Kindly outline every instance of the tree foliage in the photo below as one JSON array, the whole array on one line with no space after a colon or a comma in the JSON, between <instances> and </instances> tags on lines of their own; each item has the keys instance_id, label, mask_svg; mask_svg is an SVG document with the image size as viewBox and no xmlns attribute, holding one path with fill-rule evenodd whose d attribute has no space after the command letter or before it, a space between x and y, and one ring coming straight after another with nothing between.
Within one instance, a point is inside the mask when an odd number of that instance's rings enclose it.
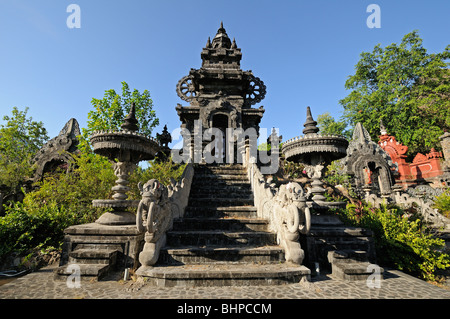
<instances>
[{"instance_id":1,"label":"tree foliage","mask_svg":"<svg viewBox=\"0 0 450 319\"><path fill-rule=\"evenodd\" d=\"M400 44L392 44L383 48L379 45L375 46L372 52L362 52L355 68L355 74L349 77L345 85L346 89L352 90L348 96L341 100L340 104L344 107L344 119L352 126L359 122L363 124L374 140L378 139L380 123L381 119L389 134L395 135L398 141L408 146L410 154L428 151L431 147L440 148L439 137L445 130L450 128L450 81L448 63L450 56L450 44L443 52L428 54L416 30L404 36Z\"/></svg>"},{"instance_id":2,"label":"tree foliage","mask_svg":"<svg viewBox=\"0 0 450 319\"><path fill-rule=\"evenodd\" d=\"M28 108L21 112L16 106L12 111L12 116L5 115L3 119L6 123L0 125L0 185L3 184L12 189L16 188L32 174L33 168L33 158L37 152L44 144L48 139L47 132L42 122L33 121L32 117L27 117Z\"/></svg>"},{"instance_id":3,"label":"tree foliage","mask_svg":"<svg viewBox=\"0 0 450 319\"><path fill-rule=\"evenodd\" d=\"M121 95L117 94L114 89L106 90L102 99L93 98L91 102L94 109L88 113L88 117L87 128L82 129L81 147L85 147L90 135L97 130L119 130L131 108L131 104L135 102L136 117L138 121L139 129L139 133L150 136L154 127L158 125L159 121L153 108L153 103L148 90L144 90L141 94L136 88L131 92L128 84L123 80Z\"/></svg>"},{"instance_id":4,"label":"tree foliage","mask_svg":"<svg viewBox=\"0 0 450 319\"><path fill-rule=\"evenodd\" d=\"M347 130L347 124L344 120L337 121L331 116L329 112L319 115L317 119L318 126L320 130L319 133L321 134L336 135L340 135L350 139L352 134L352 130Z\"/></svg>"}]
</instances>

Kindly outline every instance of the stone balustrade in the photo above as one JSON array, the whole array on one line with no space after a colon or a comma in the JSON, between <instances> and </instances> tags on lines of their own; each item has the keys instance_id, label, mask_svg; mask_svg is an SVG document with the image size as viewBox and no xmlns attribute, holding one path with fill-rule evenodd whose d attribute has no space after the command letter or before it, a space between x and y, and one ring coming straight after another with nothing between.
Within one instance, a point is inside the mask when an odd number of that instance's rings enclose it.
<instances>
[{"instance_id":1,"label":"stone balustrade","mask_svg":"<svg viewBox=\"0 0 450 319\"><path fill-rule=\"evenodd\" d=\"M247 170L251 185L258 217L269 220L269 228L277 234L277 243L285 249L285 260L297 264L302 264L305 254L298 241L300 233L304 234L308 234L311 226L311 218L309 209L306 204L306 200L302 187L297 183L289 183L278 188L265 181L264 177L256 164L251 161L247 166Z\"/></svg>"}]
</instances>

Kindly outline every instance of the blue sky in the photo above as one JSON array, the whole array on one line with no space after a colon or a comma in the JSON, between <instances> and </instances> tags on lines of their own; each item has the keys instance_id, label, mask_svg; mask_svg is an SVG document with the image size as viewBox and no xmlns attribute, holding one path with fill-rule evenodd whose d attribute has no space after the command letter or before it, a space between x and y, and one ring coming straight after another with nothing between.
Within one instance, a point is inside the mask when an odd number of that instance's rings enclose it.
<instances>
[{"instance_id":1,"label":"blue sky","mask_svg":"<svg viewBox=\"0 0 450 319\"><path fill-rule=\"evenodd\" d=\"M208 37L213 38L222 20L230 38L234 37L243 54L241 69L250 70L264 81L267 87L266 98L254 107L263 105L266 111L260 126L269 129L278 127L285 140L301 134L306 116L306 107L310 105L314 118L327 111L337 118L341 116L342 109L338 102L349 93L343 86L346 80L352 73L362 51L371 51L378 42L383 46L400 42L404 35L417 29L429 52L442 52L450 42L450 0L413 1L341 0L292 1L282 0L237 0L220 1L210 0L168 1L108 0L0 0L0 116L10 114L14 105L21 109L29 107L29 115L45 124L51 138L56 136L67 121L74 116L82 127L86 127L87 113L92 109L91 98L103 98L104 91L110 89L121 90L121 81L126 81L132 89L149 90L161 125L152 133L160 132L166 123L170 132L181 125L175 110L176 103L187 104L177 96L175 88L179 79L188 74L190 68L199 68L201 64L200 53ZM79 5L81 12L81 28L68 29L66 8L72 3ZM366 7L372 3L379 5L381 12L381 28L368 28Z\"/></svg>"}]
</instances>

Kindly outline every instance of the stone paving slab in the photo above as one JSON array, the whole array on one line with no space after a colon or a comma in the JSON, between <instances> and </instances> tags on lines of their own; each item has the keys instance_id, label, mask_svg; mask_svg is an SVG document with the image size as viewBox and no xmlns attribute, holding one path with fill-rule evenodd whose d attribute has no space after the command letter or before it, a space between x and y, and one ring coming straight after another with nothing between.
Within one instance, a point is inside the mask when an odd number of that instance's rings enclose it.
<instances>
[{"instance_id":1,"label":"stone paving slab","mask_svg":"<svg viewBox=\"0 0 450 319\"><path fill-rule=\"evenodd\" d=\"M331 275L324 275L312 277L310 282L302 282L294 284L266 286L218 287L205 287L191 288L179 287L171 288L151 286L140 280L123 282L116 279L96 282L80 282L80 288L69 288L65 281L54 281L53 274L56 266L49 266L0 286L0 299L450 299L450 290L441 288L418 279L396 270L386 270L379 288L369 288L365 281L345 281L333 279Z\"/></svg>"}]
</instances>

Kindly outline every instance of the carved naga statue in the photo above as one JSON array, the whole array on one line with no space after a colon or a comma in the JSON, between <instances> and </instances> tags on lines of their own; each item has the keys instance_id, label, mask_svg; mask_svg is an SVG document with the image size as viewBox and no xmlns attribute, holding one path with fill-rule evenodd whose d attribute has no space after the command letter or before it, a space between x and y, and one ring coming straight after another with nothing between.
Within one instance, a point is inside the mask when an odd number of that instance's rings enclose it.
<instances>
[{"instance_id":1,"label":"carved naga statue","mask_svg":"<svg viewBox=\"0 0 450 319\"><path fill-rule=\"evenodd\" d=\"M311 226L311 220L309 208L306 205L306 201L304 192L301 186L297 183L292 182L286 185L282 185L279 189L278 193L274 198L273 212L276 217L274 221L278 230L277 234L281 245L285 247L285 255L286 260L298 264L302 263L304 256L304 252L298 241L300 233L305 234L309 233Z\"/></svg>"},{"instance_id":2,"label":"carved naga statue","mask_svg":"<svg viewBox=\"0 0 450 319\"><path fill-rule=\"evenodd\" d=\"M141 192L142 198L137 209L136 220L136 224L138 231L143 232L145 231L145 242L143 250L139 256L140 263L144 266L152 266L157 262L159 255L160 248L165 244L166 238L165 233L171 226L173 220L171 210L171 204L168 197L168 189L156 179L151 179L143 185L139 182L138 186Z\"/></svg>"},{"instance_id":3,"label":"carved naga statue","mask_svg":"<svg viewBox=\"0 0 450 319\"><path fill-rule=\"evenodd\" d=\"M138 269L137 273L143 273L148 268L153 266L158 261L160 249L166 244L166 232L172 228L173 220L175 218L183 217L185 209L188 203L189 194L194 172L193 166L190 162L186 167L179 181L172 179L170 184L166 187L155 179L151 179L144 184L138 183L142 198L138 205L136 216L136 226L139 232L144 232L145 243L143 249L139 255L139 260L142 266Z\"/></svg>"}]
</instances>

